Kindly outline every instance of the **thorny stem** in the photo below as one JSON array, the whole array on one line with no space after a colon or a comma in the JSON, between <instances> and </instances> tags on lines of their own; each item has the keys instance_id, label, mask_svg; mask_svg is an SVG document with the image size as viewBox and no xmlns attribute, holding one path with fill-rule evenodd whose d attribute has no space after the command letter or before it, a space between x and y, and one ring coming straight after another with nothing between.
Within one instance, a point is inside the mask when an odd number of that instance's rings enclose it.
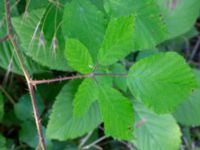
<instances>
[{"instance_id":1,"label":"thorny stem","mask_svg":"<svg viewBox=\"0 0 200 150\"><path fill-rule=\"evenodd\" d=\"M40 142L41 148L44 150L46 150L46 146L43 134L40 120L38 110L36 103L36 100L34 88L30 81L31 81L30 75L25 66L23 56L17 44L17 42L14 36L13 28L11 18L10 8L10 4L9 0L5 0L5 4L6 16L8 32L8 37L10 40L13 46L15 52L18 59L23 72L27 83L28 84L28 88L30 93L32 103L34 115L35 120L37 129Z\"/></svg>"},{"instance_id":2,"label":"thorny stem","mask_svg":"<svg viewBox=\"0 0 200 150\"><path fill-rule=\"evenodd\" d=\"M19 47L18 46L17 41L14 35L12 23L11 19L10 4L9 0L4 0L5 2L6 18L7 22L8 34L4 37L0 39L0 43L6 41L6 40L10 40L13 46L15 52L20 64L22 70L25 77L26 81L27 82L30 95L33 109L35 121L38 133L40 145L42 149L43 150L47 150L41 125L41 120L40 120L37 106L36 101L34 86L38 85L39 84L51 83L68 80L75 79L86 78L90 78L98 76L110 76L114 77L127 76L127 74L121 74L103 73L95 73L93 72L89 74L83 75L69 76L51 79L43 80L32 80L28 71L24 63L24 59ZM106 138L107 137L104 137L100 138L100 139L85 147L83 147L87 149L93 146L97 143Z\"/></svg>"},{"instance_id":3,"label":"thorny stem","mask_svg":"<svg viewBox=\"0 0 200 150\"><path fill-rule=\"evenodd\" d=\"M124 76L124 77L128 75L126 74L120 74L104 73L89 73L91 74L80 75L72 76L68 76L51 79L37 80L32 80L29 82L33 85L46 84L46 83L50 84L51 83L64 81L68 80L79 79L86 78L90 78L98 76L106 76L117 77Z\"/></svg>"}]
</instances>

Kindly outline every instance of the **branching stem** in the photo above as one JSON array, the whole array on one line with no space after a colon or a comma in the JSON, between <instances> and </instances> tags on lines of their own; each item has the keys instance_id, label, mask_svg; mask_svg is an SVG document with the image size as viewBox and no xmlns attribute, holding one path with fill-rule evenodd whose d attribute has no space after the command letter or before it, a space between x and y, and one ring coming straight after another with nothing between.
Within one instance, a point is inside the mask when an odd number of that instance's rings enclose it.
<instances>
[{"instance_id":1,"label":"branching stem","mask_svg":"<svg viewBox=\"0 0 200 150\"><path fill-rule=\"evenodd\" d=\"M64 81L69 80L77 79L88 78L100 76L106 76L117 77L124 76L124 77L128 75L126 74L120 74L104 73L89 73L91 74L80 75L72 76L68 76L51 79L37 80L32 80L30 81L32 85L46 84L50 84L51 83Z\"/></svg>"},{"instance_id":2,"label":"branching stem","mask_svg":"<svg viewBox=\"0 0 200 150\"><path fill-rule=\"evenodd\" d=\"M15 52L18 59L24 75L26 80L31 98L33 108L34 116L38 133L40 144L42 149L45 150L46 150L46 146L42 130L41 123L39 116L38 109L36 103L36 99L35 94L34 87L31 83L30 81L31 81L30 75L24 63L23 55L20 50L17 44L17 43L16 39L14 35L12 23L11 18L10 6L10 2L9 0L5 0L6 19L7 21L8 37L10 40L13 46Z\"/></svg>"}]
</instances>

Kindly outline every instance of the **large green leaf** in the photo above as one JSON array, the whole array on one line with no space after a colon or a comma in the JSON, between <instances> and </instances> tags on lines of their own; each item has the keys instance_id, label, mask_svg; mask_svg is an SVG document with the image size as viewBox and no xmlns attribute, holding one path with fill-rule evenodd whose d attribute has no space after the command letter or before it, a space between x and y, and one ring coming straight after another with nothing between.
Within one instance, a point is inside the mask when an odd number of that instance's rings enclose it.
<instances>
[{"instance_id":1,"label":"large green leaf","mask_svg":"<svg viewBox=\"0 0 200 150\"><path fill-rule=\"evenodd\" d=\"M200 7L200 1L198 0L156 0L160 8L162 15L167 26L168 31L168 35L167 37L168 39L179 36L180 35L187 32L188 31L192 28L196 20L199 15Z\"/></svg>"},{"instance_id":2,"label":"large green leaf","mask_svg":"<svg viewBox=\"0 0 200 150\"><path fill-rule=\"evenodd\" d=\"M168 114L163 115L159 115L149 110L142 105L143 104L136 103L135 106L136 121L134 133L135 137L134 144L138 149L143 150L178 150L180 146L181 140L181 133L179 127L176 122L172 115Z\"/></svg>"},{"instance_id":3,"label":"large green leaf","mask_svg":"<svg viewBox=\"0 0 200 150\"><path fill-rule=\"evenodd\" d=\"M197 90L196 90L180 105L179 105L174 113L174 115L177 121L182 124L184 125L191 126L196 126L200 125L200 108L199 110L200 102L200 89Z\"/></svg>"},{"instance_id":4,"label":"large green leaf","mask_svg":"<svg viewBox=\"0 0 200 150\"><path fill-rule=\"evenodd\" d=\"M106 1L105 2L105 8L110 15L116 17L123 16L127 16L132 14L136 14L135 20L134 41L135 44L134 49L142 49L151 48L158 44L164 40L166 35L166 30L165 25L160 14L161 13L159 8L156 4L154 0L108 0Z\"/></svg>"},{"instance_id":5,"label":"large green leaf","mask_svg":"<svg viewBox=\"0 0 200 150\"><path fill-rule=\"evenodd\" d=\"M105 30L104 19L104 14L94 5L88 0L74 0L70 3L66 3L64 12L63 21L63 27L62 25L64 35L71 38L76 38L82 42L83 44L87 46L89 50L93 57L94 58L95 58L97 54L97 50L98 50L103 39L104 34Z\"/></svg>"},{"instance_id":6,"label":"large green leaf","mask_svg":"<svg viewBox=\"0 0 200 150\"><path fill-rule=\"evenodd\" d=\"M20 39L21 46L23 51L34 60L39 63L52 69L61 70L69 70L69 68L67 64L63 54L65 49L61 47L57 47L57 49L52 48L52 44L48 44L48 43L44 37L42 20L41 20L44 14L45 10L43 9L36 9L38 10L31 11L27 16L19 17L12 18L13 22L13 25ZM61 41L57 41L58 43Z\"/></svg>"},{"instance_id":7,"label":"large green leaf","mask_svg":"<svg viewBox=\"0 0 200 150\"><path fill-rule=\"evenodd\" d=\"M97 103L94 103L86 114L78 118L73 116L73 101L74 95L77 90L78 86L80 82L78 80L74 80L64 86L57 97L52 109L52 113L51 113L49 122L47 128L47 137L51 139L65 140L70 139L72 139L81 136L97 127L101 122L101 117Z\"/></svg>"},{"instance_id":8,"label":"large green leaf","mask_svg":"<svg viewBox=\"0 0 200 150\"><path fill-rule=\"evenodd\" d=\"M68 39L66 43L65 52L65 56L70 66L74 69L82 73L88 73L92 72L94 66L92 58L88 50L82 43L75 39Z\"/></svg>"},{"instance_id":9,"label":"large green leaf","mask_svg":"<svg viewBox=\"0 0 200 150\"><path fill-rule=\"evenodd\" d=\"M104 39L98 54L98 60L101 65L110 65L125 57L127 55L133 50L134 42L133 43L134 29L134 17L133 15L131 16L118 18L114 18L109 22L105 35Z\"/></svg>"},{"instance_id":10,"label":"large green leaf","mask_svg":"<svg viewBox=\"0 0 200 150\"><path fill-rule=\"evenodd\" d=\"M151 108L157 112L162 113L168 112L174 110L178 104L180 104L192 91L196 86L196 81L191 69L185 61L181 56L173 52L168 52L166 53L159 53L145 58L139 61L132 66L129 72L128 79L128 85L133 95L137 97L137 99L141 99L147 106Z\"/></svg>"},{"instance_id":11,"label":"large green leaf","mask_svg":"<svg viewBox=\"0 0 200 150\"><path fill-rule=\"evenodd\" d=\"M74 112L75 116L81 116L88 112L89 108L90 108L92 103L97 100L98 96L98 89L94 79L90 78L88 78L84 80L80 85L77 92L76 91L75 97L73 102Z\"/></svg>"},{"instance_id":12,"label":"large green leaf","mask_svg":"<svg viewBox=\"0 0 200 150\"><path fill-rule=\"evenodd\" d=\"M133 110L131 102L119 92L109 86L102 86L98 89L100 89L100 95L98 100L104 123L106 136L107 135L109 135L117 139L130 140L133 138L132 131L134 121Z\"/></svg>"}]
</instances>

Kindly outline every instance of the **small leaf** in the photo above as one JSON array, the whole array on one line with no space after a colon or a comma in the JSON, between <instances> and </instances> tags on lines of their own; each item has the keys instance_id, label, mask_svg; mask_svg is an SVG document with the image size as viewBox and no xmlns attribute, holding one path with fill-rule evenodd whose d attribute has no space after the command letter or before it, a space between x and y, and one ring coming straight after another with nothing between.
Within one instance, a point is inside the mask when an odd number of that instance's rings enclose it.
<instances>
[{"instance_id":1,"label":"small leaf","mask_svg":"<svg viewBox=\"0 0 200 150\"><path fill-rule=\"evenodd\" d=\"M79 80L73 80L64 86L57 97L52 109L52 113L51 113L47 128L47 137L51 139L56 139L62 141L64 141L68 139L72 139L78 137L79 137L92 130L96 128L101 122L101 114L100 114L98 105L95 103L92 105L87 113L81 117L78 118L73 116L73 101L74 95L77 90L79 84Z\"/></svg>"},{"instance_id":2,"label":"small leaf","mask_svg":"<svg viewBox=\"0 0 200 150\"><path fill-rule=\"evenodd\" d=\"M84 79L84 80L80 85L77 92L76 91L75 97L73 103L74 108L74 112L75 116L81 116L88 112L89 109L92 103L97 100L98 96L98 89L96 84L98 83L95 83L94 79L90 78L86 78L88 79Z\"/></svg>"},{"instance_id":3,"label":"small leaf","mask_svg":"<svg viewBox=\"0 0 200 150\"><path fill-rule=\"evenodd\" d=\"M173 113L175 117L178 122L184 125L191 126L196 126L200 125L200 108L199 110L200 102L200 89L196 90L182 103L182 104L178 106L175 112Z\"/></svg>"},{"instance_id":4,"label":"small leaf","mask_svg":"<svg viewBox=\"0 0 200 150\"><path fill-rule=\"evenodd\" d=\"M168 114L163 115L159 115L151 111L146 108L141 104L137 103L134 103L135 105L136 122L134 131L135 139L133 142L136 147L141 150L178 150L180 146L181 140L181 133L178 125L172 115Z\"/></svg>"},{"instance_id":5,"label":"small leaf","mask_svg":"<svg viewBox=\"0 0 200 150\"><path fill-rule=\"evenodd\" d=\"M98 100L104 123L106 135L111 136L117 139L126 140L131 140L133 137L132 132L133 122L134 124L133 108L131 102L119 92L116 90L108 86L103 86L101 87L100 88L100 95Z\"/></svg>"},{"instance_id":6,"label":"small leaf","mask_svg":"<svg viewBox=\"0 0 200 150\"><path fill-rule=\"evenodd\" d=\"M94 65L90 54L88 50L82 43L77 40L73 39L68 39L66 43L65 54L67 60L70 66L75 69L75 70L85 74L88 73L92 72Z\"/></svg>"},{"instance_id":7,"label":"small leaf","mask_svg":"<svg viewBox=\"0 0 200 150\"><path fill-rule=\"evenodd\" d=\"M116 62L121 59L122 59L127 55L133 50L134 42L133 43L134 27L134 15L127 17L123 17L116 19L117 18L112 18L108 25L103 42L99 51L98 56L98 60L101 65L110 65Z\"/></svg>"},{"instance_id":8,"label":"small leaf","mask_svg":"<svg viewBox=\"0 0 200 150\"><path fill-rule=\"evenodd\" d=\"M173 52L169 52L167 53L159 53L145 58L139 61L132 66L129 72L128 79L128 86L132 93L137 99L141 99L147 106L151 108L157 112L162 113L173 111L176 107L179 104L188 96L189 96L192 91L196 86L195 78L190 68L183 58L179 55Z\"/></svg>"}]
</instances>

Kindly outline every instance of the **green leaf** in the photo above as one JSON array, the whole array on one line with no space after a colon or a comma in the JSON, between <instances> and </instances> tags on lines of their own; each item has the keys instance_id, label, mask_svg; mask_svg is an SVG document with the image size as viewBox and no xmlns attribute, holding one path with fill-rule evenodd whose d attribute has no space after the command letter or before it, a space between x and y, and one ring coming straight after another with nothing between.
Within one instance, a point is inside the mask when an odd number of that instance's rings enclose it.
<instances>
[{"instance_id":1,"label":"green leaf","mask_svg":"<svg viewBox=\"0 0 200 150\"><path fill-rule=\"evenodd\" d=\"M47 128L47 137L51 139L56 139L62 141L69 139L73 139L74 138L79 137L92 130L98 126L101 122L101 116L97 103L94 103L86 114L79 118L73 116L73 101L74 95L77 90L78 86L80 82L78 80L74 80L65 85L62 89L57 97L52 109L52 113L51 113Z\"/></svg>"},{"instance_id":2,"label":"green leaf","mask_svg":"<svg viewBox=\"0 0 200 150\"><path fill-rule=\"evenodd\" d=\"M21 128L19 132L19 137L20 141L21 141L25 143L34 148L35 148L39 145L38 144L39 139L36 127L34 122L32 121L26 121L21 124ZM46 139L45 138L45 142L48 150L52 150L53 145L51 144L53 144L50 140ZM45 136L45 129L43 126L42 129Z\"/></svg>"},{"instance_id":3,"label":"green leaf","mask_svg":"<svg viewBox=\"0 0 200 150\"><path fill-rule=\"evenodd\" d=\"M85 114L86 113L87 113L93 102L97 100L98 96L98 89L94 79L92 78L86 78L88 79L84 79L82 83L80 85L77 92L76 91L75 97L73 103L74 110L74 114L75 116L79 116L79 117Z\"/></svg>"},{"instance_id":4,"label":"green leaf","mask_svg":"<svg viewBox=\"0 0 200 150\"><path fill-rule=\"evenodd\" d=\"M182 104L178 106L175 112L173 113L175 117L178 122L184 125L191 126L196 126L200 125L200 119L199 121L200 115L200 111L199 107L200 103L200 89L196 90L182 103Z\"/></svg>"},{"instance_id":5,"label":"green leaf","mask_svg":"<svg viewBox=\"0 0 200 150\"><path fill-rule=\"evenodd\" d=\"M88 0L74 0L70 3L67 3L65 6L63 20L63 24L62 28L63 28L64 35L70 38L75 38L79 40L86 46L87 46L91 54L94 59L95 60L97 53L103 39L104 34L105 30L104 15L99 9Z\"/></svg>"},{"instance_id":6,"label":"green leaf","mask_svg":"<svg viewBox=\"0 0 200 150\"><path fill-rule=\"evenodd\" d=\"M19 99L19 103L18 101L14 106L14 110L17 117L19 119L23 121L28 120L34 120L33 110L31 100L29 93L24 95ZM44 109L44 104L42 100L38 94L36 94L36 100L38 108L39 114L43 114L42 113Z\"/></svg>"},{"instance_id":7,"label":"green leaf","mask_svg":"<svg viewBox=\"0 0 200 150\"><path fill-rule=\"evenodd\" d=\"M133 108L131 102L119 92L116 90L108 86L102 86L98 89L100 89L100 95L98 100L104 123L106 135L111 136L117 139L126 140L131 140L133 137L132 132L133 122L134 124Z\"/></svg>"},{"instance_id":8,"label":"green leaf","mask_svg":"<svg viewBox=\"0 0 200 150\"><path fill-rule=\"evenodd\" d=\"M4 98L1 92L0 93L0 123L2 121L4 114Z\"/></svg>"},{"instance_id":9,"label":"green leaf","mask_svg":"<svg viewBox=\"0 0 200 150\"><path fill-rule=\"evenodd\" d=\"M148 107L159 113L163 113L173 111L176 107L179 104L189 95L196 86L196 81L192 72L190 68L183 58L179 55L173 52L169 52L165 53L159 53L145 58L139 61L132 66L129 72L128 79L128 84L129 88L132 93L137 99L141 99Z\"/></svg>"},{"instance_id":10,"label":"green leaf","mask_svg":"<svg viewBox=\"0 0 200 150\"><path fill-rule=\"evenodd\" d=\"M168 32L167 40L168 39L173 38L185 33L191 29L195 23L195 22L199 15L200 7L200 1L198 0L156 0L158 5L159 5L161 12L162 15L167 26Z\"/></svg>"},{"instance_id":11,"label":"green leaf","mask_svg":"<svg viewBox=\"0 0 200 150\"><path fill-rule=\"evenodd\" d=\"M77 71L78 71L85 74L88 73L92 72L94 66L91 55L90 54L88 50L82 43L77 40L73 39L68 39L66 43L65 52L65 56L70 66Z\"/></svg>"},{"instance_id":12,"label":"green leaf","mask_svg":"<svg viewBox=\"0 0 200 150\"><path fill-rule=\"evenodd\" d=\"M134 18L135 18L132 14L132 16L117 18L112 18L108 25L103 42L99 51L98 56L98 60L101 65L110 65L116 62L121 59L122 59L127 55L133 50L134 42L133 43L134 29Z\"/></svg>"},{"instance_id":13,"label":"green leaf","mask_svg":"<svg viewBox=\"0 0 200 150\"><path fill-rule=\"evenodd\" d=\"M114 83L117 88L125 92L127 91L127 77L113 77L114 79ZM124 65L123 65L119 63L115 63L117 64L114 64L111 68L112 73L117 74L127 74L127 71Z\"/></svg>"},{"instance_id":14,"label":"green leaf","mask_svg":"<svg viewBox=\"0 0 200 150\"><path fill-rule=\"evenodd\" d=\"M53 49L52 44L49 44L46 40L44 35L43 30L42 18L45 12L45 9L38 9L31 11L27 16L23 16L17 17L12 18L13 25L16 32L18 34L23 52L37 62L52 69L61 70L65 71L70 69L65 58L64 57L63 52L64 54L64 48L58 46L57 49ZM62 41L57 41L58 44ZM52 63L52 62L56 62L57 63Z\"/></svg>"},{"instance_id":15,"label":"green leaf","mask_svg":"<svg viewBox=\"0 0 200 150\"><path fill-rule=\"evenodd\" d=\"M166 28L162 18L159 13L161 13L159 8L156 4L154 0L109 0L105 1L105 8L108 13L112 16L117 17L124 16L128 16L132 14L136 14L135 19L134 41L134 51L135 49L139 50L143 49L152 48L164 40L166 36Z\"/></svg>"},{"instance_id":16,"label":"green leaf","mask_svg":"<svg viewBox=\"0 0 200 150\"><path fill-rule=\"evenodd\" d=\"M135 141L133 141L134 144L138 149L143 150L178 150L180 146L181 142L181 133L179 127L176 122L172 115L168 114L163 115L159 115L149 110L142 105L143 104L136 103L135 106L136 121L134 133L135 137Z\"/></svg>"},{"instance_id":17,"label":"green leaf","mask_svg":"<svg viewBox=\"0 0 200 150\"><path fill-rule=\"evenodd\" d=\"M193 72L196 77L197 80L198 88L200 88L200 70L194 69L193 68Z\"/></svg>"}]
</instances>

